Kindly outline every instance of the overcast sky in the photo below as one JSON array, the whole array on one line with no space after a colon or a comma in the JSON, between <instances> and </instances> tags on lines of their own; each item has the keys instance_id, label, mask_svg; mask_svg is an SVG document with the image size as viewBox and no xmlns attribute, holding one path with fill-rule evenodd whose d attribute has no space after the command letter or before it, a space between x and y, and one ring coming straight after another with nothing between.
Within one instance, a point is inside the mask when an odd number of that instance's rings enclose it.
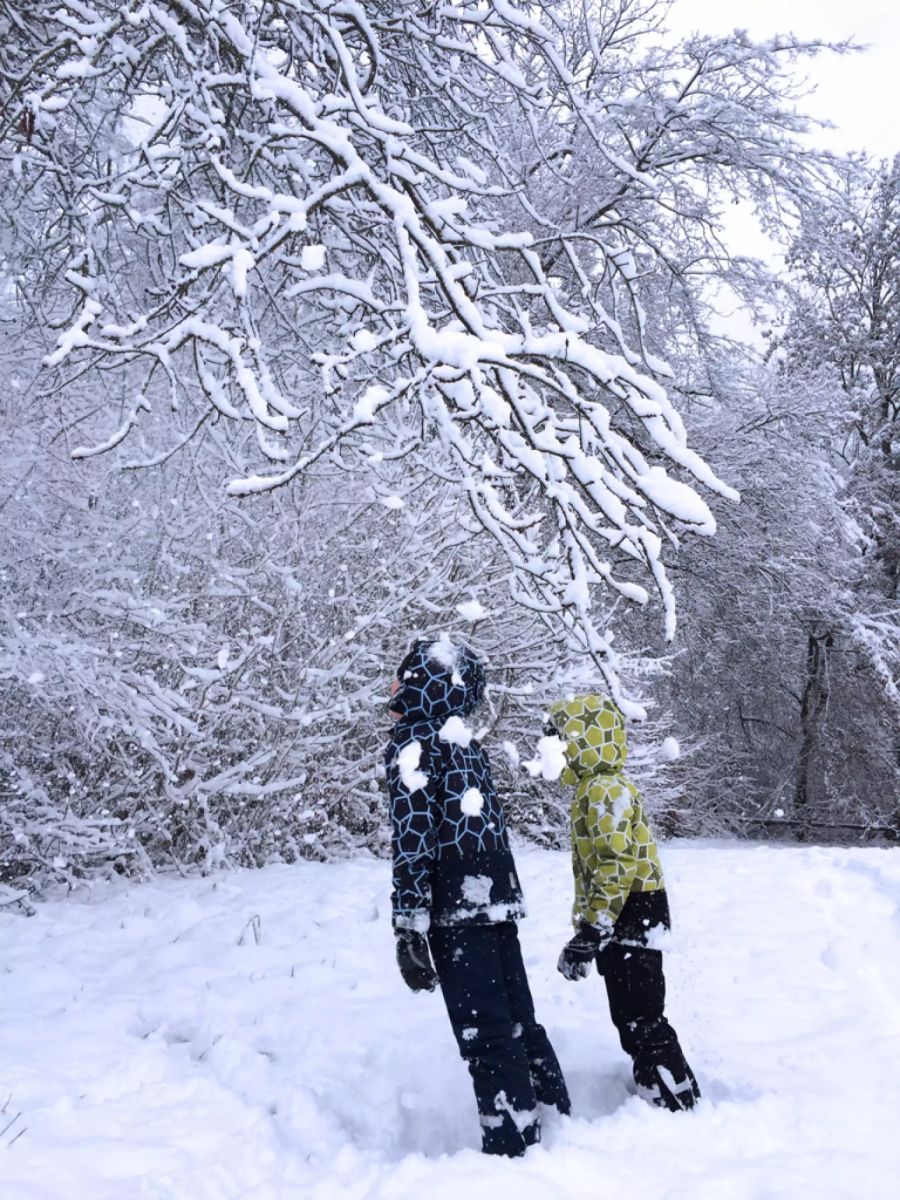
<instances>
[{"instance_id":1,"label":"overcast sky","mask_svg":"<svg viewBox=\"0 0 900 1200\"><path fill-rule=\"evenodd\" d=\"M809 78L818 88L807 104L809 113L836 123L837 130L822 132L816 140L834 151L864 150L877 157L892 158L900 148L900 0L675 0L668 23L674 32L724 32L743 27L756 39L790 31L803 38L853 39L870 47L864 52L842 57L823 55L809 64Z\"/></svg>"}]
</instances>

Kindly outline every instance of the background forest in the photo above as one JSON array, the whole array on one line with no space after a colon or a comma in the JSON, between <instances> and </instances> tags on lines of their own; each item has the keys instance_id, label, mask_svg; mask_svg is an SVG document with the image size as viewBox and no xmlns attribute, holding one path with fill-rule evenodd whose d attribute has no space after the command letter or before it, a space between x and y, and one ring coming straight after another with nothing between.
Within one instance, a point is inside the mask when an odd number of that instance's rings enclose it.
<instances>
[{"instance_id":1,"label":"background forest","mask_svg":"<svg viewBox=\"0 0 900 1200\"><path fill-rule=\"evenodd\" d=\"M842 47L748 36L671 38L664 0L444 0L38 0L26 6L0 0L0 437L0 900L99 870L206 869L383 849L387 834L380 767L389 679L413 634L448 629L465 636L488 661L491 689L481 726L516 829L554 844L564 828L564 797L528 772L547 703L577 684L610 689L634 718L632 767L666 833L845 840L900 834L900 164L820 153L801 98L804 60ZM752 212L774 247L767 263L732 251L728 220ZM741 306L748 339L729 334L720 313Z\"/></svg>"}]
</instances>

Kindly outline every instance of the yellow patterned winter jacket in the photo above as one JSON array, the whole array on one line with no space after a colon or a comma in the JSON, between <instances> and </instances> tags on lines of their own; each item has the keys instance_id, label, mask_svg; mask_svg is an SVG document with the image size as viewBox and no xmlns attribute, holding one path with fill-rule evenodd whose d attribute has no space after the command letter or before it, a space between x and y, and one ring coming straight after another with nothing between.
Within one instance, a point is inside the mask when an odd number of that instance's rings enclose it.
<instances>
[{"instance_id":1,"label":"yellow patterned winter jacket","mask_svg":"<svg viewBox=\"0 0 900 1200\"><path fill-rule=\"evenodd\" d=\"M581 918L602 929L611 929L631 891L653 891L665 888L658 851L644 815L639 791L623 772L628 751L624 719L617 705L607 696L592 694L557 702L550 707L551 722L566 745L566 765L561 776L562 782L576 786L571 806L571 834L575 897L572 922L577 926Z\"/></svg>"}]
</instances>

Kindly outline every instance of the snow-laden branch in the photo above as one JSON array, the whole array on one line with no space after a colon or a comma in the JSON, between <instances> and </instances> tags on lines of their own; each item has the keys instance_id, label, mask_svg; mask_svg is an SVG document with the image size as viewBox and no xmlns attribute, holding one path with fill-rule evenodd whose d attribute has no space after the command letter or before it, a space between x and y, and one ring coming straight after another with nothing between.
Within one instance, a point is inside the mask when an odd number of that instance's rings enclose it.
<instances>
[{"instance_id":1,"label":"snow-laden branch","mask_svg":"<svg viewBox=\"0 0 900 1200\"><path fill-rule=\"evenodd\" d=\"M46 365L86 360L104 369L144 362L167 373L172 394L208 406L218 419L254 421L260 428L260 454L279 469L248 472L229 486L235 496L284 486L326 454L359 446L390 410L423 450L435 436L473 514L511 562L516 597L579 631L590 653L609 659L609 638L592 624L595 597L607 589L642 604L649 583L663 599L667 635L675 633L675 603L663 558L671 527L709 534L716 526L702 489L735 500L736 494L690 446L682 421L660 381L672 373L655 349L640 287L664 256L648 257L658 213L680 208L692 161L707 180L784 177L775 148L764 161L761 128L769 118L790 130L773 87L768 108L757 92L780 53L798 53L797 43L754 48L746 39L687 48L667 77L653 51L645 77L631 76L583 12L552 18L520 3L365 6L345 0L277 0L238 8L210 0L159 0L149 5L61 0L45 14L53 40L31 64L29 100L37 136L18 151L20 171L52 164L65 182L65 212L74 232L70 278L81 304ZM79 159L84 129L115 130L115 152ZM614 120L593 82L607 55L620 102ZM684 81L717 77L728 103L714 112L706 90ZM569 202L595 181L581 228ZM733 118L727 151L714 141L725 108ZM639 97L651 84L669 93L651 112ZM521 137L558 140L535 155L518 147ZM99 437L97 449L117 446L128 430ZM639 136L622 139L623 120L644 124ZM745 130L746 162L739 162L740 129Z\"/></svg>"}]
</instances>

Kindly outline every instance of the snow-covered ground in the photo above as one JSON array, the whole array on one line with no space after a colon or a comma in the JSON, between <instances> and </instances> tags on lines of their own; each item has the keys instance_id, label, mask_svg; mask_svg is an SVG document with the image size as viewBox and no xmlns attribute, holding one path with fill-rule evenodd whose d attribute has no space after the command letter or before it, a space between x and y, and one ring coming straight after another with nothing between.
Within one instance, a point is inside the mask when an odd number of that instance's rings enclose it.
<instances>
[{"instance_id":1,"label":"snow-covered ground","mask_svg":"<svg viewBox=\"0 0 900 1200\"><path fill-rule=\"evenodd\" d=\"M0 1128L21 1113L0 1139L1 1200L448 1200L640 1198L644 1200L849 1200L900 1195L900 850L848 850L675 843L663 848L676 923L676 946L668 956L669 1010L706 1097L694 1113L673 1115L647 1107L629 1088L629 1069L611 1030L600 978L569 984L554 970L570 899L568 855L521 848L517 855L531 913L520 929L539 1014L556 1045L573 1094L575 1118L546 1117L544 1143L516 1162L483 1158L468 1076L457 1055L439 995L408 994L394 967L385 862L279 867L206 879L167 879L141 886L99 886L89 895L43 904L33 919L0 914L0 1108L10 1096Z\"/></svg>"}]
</instances>

